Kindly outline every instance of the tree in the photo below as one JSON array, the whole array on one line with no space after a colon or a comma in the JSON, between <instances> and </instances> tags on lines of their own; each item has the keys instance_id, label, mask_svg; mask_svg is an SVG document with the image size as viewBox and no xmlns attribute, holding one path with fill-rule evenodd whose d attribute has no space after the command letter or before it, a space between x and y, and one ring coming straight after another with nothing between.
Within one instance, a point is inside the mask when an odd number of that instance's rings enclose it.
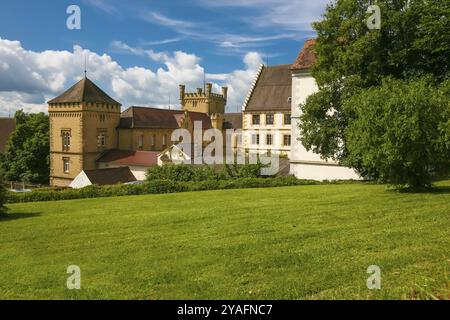
<instances>
[{"instance_id":1,"label":"tree","mask_svg":"<svg viewBox=\"0 0 450 320\"><path fill-rule=\"evenodd\" d=\"M28 114L18 110L15 115L16 125L16 129L12 134L6 147L4 154L1 155L0 162L1 169L4 171L5 179L13 181L21 181L33 183L48 184L49 180L49 121L48 116L42 113L34 114Z\"/></svg>"},{"instance_id":2,"label":"tree","mask_svg":"<svg viewBox=\"0 0 450 320\"><path fill-rule=\"evenodd\" d=\"M387 79L379 86L363 90L344 102L344 109L357 115L345 130L348 152L345 164L357 169L366 176L400 186L406 185L416 189L430 187L434 179L443 177L449 173L450 163L450 149L448 144L437 129L447 121L446 115L450 108L450 92L444 85L439 88L435 87L430 79L422 79L407 81Z\"/></svg>"},{"instance_id":3,"label":"tree","mask_svg":"<svg viewBox=\"0 0 450 320\"><path fill-rule=\"evenodd\" d=\"M369 30L366 24L368 16L367 9L370 1L356 0L337 0L328 6L321 22L312 24L318 35L314 49L317 59L312 71L319 87L319 92L309 97L302 107L302 112L300 130L302 143L307 149L319 154L324 158L331 158L342 163L348 163L349 152L346 131L351 122L358 116L353 108L344 108L344 104L356 94L363 95L362 90L380 86L386 78L398 79L405 81L429 76L437 86L449 77L450 39L449 19L450 15L450 3L446 0L427 1L423 0L380 0L375 3L381 7L381 30ZM366 174L365 168L356 167L362 174ZM441 132L445 132L445 125L441 123ZM354 157L350 163L355 163Z\"/></svg>"},{"instance_id":4,"label":"tree","mask_svg":"<svg viewBox=\"0 0 450 320\"><path fill-rule=\"evenodd\" d=\"M0 214L2 214L5 210L5 209L4 205L6 201L6 197L7 191L4 184L2 173L0 171Z\"/></svg>"}]
</instances>

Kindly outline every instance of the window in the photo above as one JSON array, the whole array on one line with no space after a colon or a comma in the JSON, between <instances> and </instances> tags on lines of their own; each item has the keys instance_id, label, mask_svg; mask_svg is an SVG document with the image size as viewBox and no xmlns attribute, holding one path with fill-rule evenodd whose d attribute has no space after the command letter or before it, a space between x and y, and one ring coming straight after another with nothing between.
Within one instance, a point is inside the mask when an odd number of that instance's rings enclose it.
<instances>
[{"instance_id":1,"label":"window","mask_svg":"<svg viewBox=\"0 0 450 320\"><path fill-rule=\"evenodd\" d=\"M270 146L271 145L273 144L273 135L269 134L267 135L266 136L266 144Z\"/></svg>"},{"instance_id":2,"label":"window","mask_svg":"<svg viewBox=\"0 0 450 320\"><path fill-rule=\"evenodd\" d=\"M267 114L266 117L266 124L269 125L273 125L274 123L274 115L272 114Z\"/></svg>"},{"instance_id":3,"label":"window","mask_svg":"<svg viewBox=\"0 0 450 320\"><path fill-rule=\"evenodd\" d=\"M163 136L162 145L165 146L167 145L167 136L165 133Z\"/></svg>"},{"instance_id":4,"label":"window","mask_svg":"<svg viewBox=\"0 0 450 320\"><path fill-rule=\"evenodd\" d=\"M99 129L97 133L97 147L101 148L105 148L106 146L106 137L107 139L106 130L104 129Z\"/></svg>"},{"instance_id":5,"label":"window","mask_svg":"<svg viewBox=\"0 0 450 320\"><path fill-rule=\"evenodd\" d=\"M97 139L97 144L99 148L107 147L106 146L107 142L106 142L107 140L106 133L102 132L98 134Z\"/></svg>"},{"instance_id":6,"label":"window","mask_svg":"<svg viewBox=\"0 0 450 320\"><path fill-rule=\"evenodd\" d=\"M289 114L284 114L284 124L287 125L291 125L291 115Z\"/></svg>"},{"instance_id":7,"label":"window","mask_svg":"<svg viewBox=\"0 0 450 320\"><path fill-rule=\"evenodd\" d=\"M259 134L253 134L252 137L252 144L255 145L259 145L260 143L260 138Z\"/></svg>"},{"instance_id":8,"label":"window","mask_svg":"<svg viewBox=\"0 0 450 320\"><path fill-rule=\"evenodd\" d=\"M64 173L69 173L70 171L70 158L65 158L67 157L63 158L63 167Z\"/></svg>"},{"instance_id":9,"label":"window","mask_svg":"<svg viewBox=\"0 0 450 320\"><path fill-rule=\"evenodd\" d=\"M156 145L156 136L154 133L152 136L151 134L150 141L150 145L152 149L154 149Z\"/></svg>"},{"instance_id":10,"label":"window","mask_svg":"<svg viewBox=\"0 0 450 320\"><path fill-rule=\"evenodd\" d=\"M284 146L291 146L291 135L284 135Z\"/></svg>"},{"instance_id":11,"label":"window","mask_svg":"<svg viewBox=\"0 0 450 320\"><path fill-rule=\"evenodd\" d=\"M253 125L259 125L260 123L260 115L253 115L252 117L252 121Z\"/></svg>"},{"instance_id":12,"label":"window","mask_svg":"<svg viewBox=\"0 0 450 320\"><path fill-rule=\"evenodd\" d=\"M138 147L141 151L143 149L144 139L144 135L140 135L138 141Z\"/></svg>"},{"instance_id":13,"label":"window","mask_svg":"<svg viewBox=\"0 0 450 320\"><path fill-rule=\"evenodd\" d=\"M68 151L70 150L71 140L71 131L67 129L65 129L61 131L62 143L62 150L64 151Z\"/></svg>"}]
</instances>

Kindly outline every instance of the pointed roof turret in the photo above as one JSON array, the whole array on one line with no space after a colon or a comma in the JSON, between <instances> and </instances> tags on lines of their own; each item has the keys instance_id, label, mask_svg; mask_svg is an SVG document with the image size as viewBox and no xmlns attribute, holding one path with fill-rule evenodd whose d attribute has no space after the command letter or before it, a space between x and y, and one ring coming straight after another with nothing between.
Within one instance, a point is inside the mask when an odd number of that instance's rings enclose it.
<instances>
[{"instance_id":1,"label":"pointed roof turret","mask_svg":"<svg viewBox=\"0 0 450 320\"><path fill-rule=\"evenodd\" d=\"M91 103L101 103L113 105L122 105L113 99L109 96L89 79L85 77L65 92L59 96L53 99L48 102L49 104L70 103L80 103L84 102Z\"/></svg>"}]
</instances>

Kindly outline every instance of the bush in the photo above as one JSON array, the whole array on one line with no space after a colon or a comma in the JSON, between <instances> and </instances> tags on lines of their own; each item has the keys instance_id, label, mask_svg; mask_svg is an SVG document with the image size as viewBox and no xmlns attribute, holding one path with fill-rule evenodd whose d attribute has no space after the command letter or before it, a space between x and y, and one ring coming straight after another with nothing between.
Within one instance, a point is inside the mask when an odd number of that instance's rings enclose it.
<instances>
[{"instance_id":1,"label":"bush","mask_svg":"<svg viewBox=\"0 0 450 320\"><path fill-rule=\"evenodd\" d=\"M152 194L161 194L181 192L229 189L260 188L302 185L320 184L318 182L307 180L299 180L294 177L276 177L271 179L253 178L243 178L223 180L187 181L156 180L148 181L142 184L130 185L100 186L91 186L81 189L67 189L59 191L44 191L25 193L7 193L7 203L17 203L64 200L81 199L104 197L139 195Z\"/></svg>"},{"instance_id":2,"label":"bush","mask_svg":"<svg viewBox=\"0 0 450 320\"><path fill-rule=\"evenodd\" d=\"M450 147L448 141L448 121L450 94L449 86L444 84L438 89L427 78L406 82L398 80L386 79L381 86L363 90L347 101L345 105L346 110L355 114L355 119L350 122L346 132L347 147L349 155L346 164L358 170L362 175L398 186L407 186L413 189L419 189L431 186L433 181L448 175L450 168Z\"/></svg>"},{"instance_id":3,"label":"bush","mask_svg":"<svg viewBox=\"0 0 450 320\"><path fill-rule=\"evenodd\" d=\"M233 165L213 166L197 166L181 164L180 165L170 164L164 164L166 165L150 168L147 173L147 181L160 180L166 180L182 182L218 181L239 178L256 178L261 177L262 164Z\"/></svg>"},{"instance_id":4,"label":"bush","mask_svg":"<svg viewBox=\"0 0 450 320\"><path fill-rule=\"evenodd\" d=\"M6 203L7 199L7 191L5 187L3 178L1 172L0 175L0 214L4 212L5 210L4 204Z\"/></svg>"}]
</instances>

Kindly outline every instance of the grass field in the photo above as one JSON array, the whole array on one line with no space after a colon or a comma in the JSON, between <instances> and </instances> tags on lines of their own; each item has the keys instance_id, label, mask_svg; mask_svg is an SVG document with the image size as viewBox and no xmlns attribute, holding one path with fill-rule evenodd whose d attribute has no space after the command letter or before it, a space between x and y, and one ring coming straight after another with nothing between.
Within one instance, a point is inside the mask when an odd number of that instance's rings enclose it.
<instances>
[{"instance_id":1,"label":"grass field","mask_svg":"<svg viewBox=\"0 0 450 320\"><path fill-rule=\"evenodd\" d=\"M9 215L0 219L0 299L347 299L382 299L449 298L450 288L450 182L443 182L439 192L415 194L387 191L386 186L358 184L289 187L283 188L234 190L127 197L9 205ZM366 285L368 265L379 265L382 273L382 290L368 290ZM67 268L70 264L81 267L81 291L66 289Z\"/></svg>"}]
</instances>

